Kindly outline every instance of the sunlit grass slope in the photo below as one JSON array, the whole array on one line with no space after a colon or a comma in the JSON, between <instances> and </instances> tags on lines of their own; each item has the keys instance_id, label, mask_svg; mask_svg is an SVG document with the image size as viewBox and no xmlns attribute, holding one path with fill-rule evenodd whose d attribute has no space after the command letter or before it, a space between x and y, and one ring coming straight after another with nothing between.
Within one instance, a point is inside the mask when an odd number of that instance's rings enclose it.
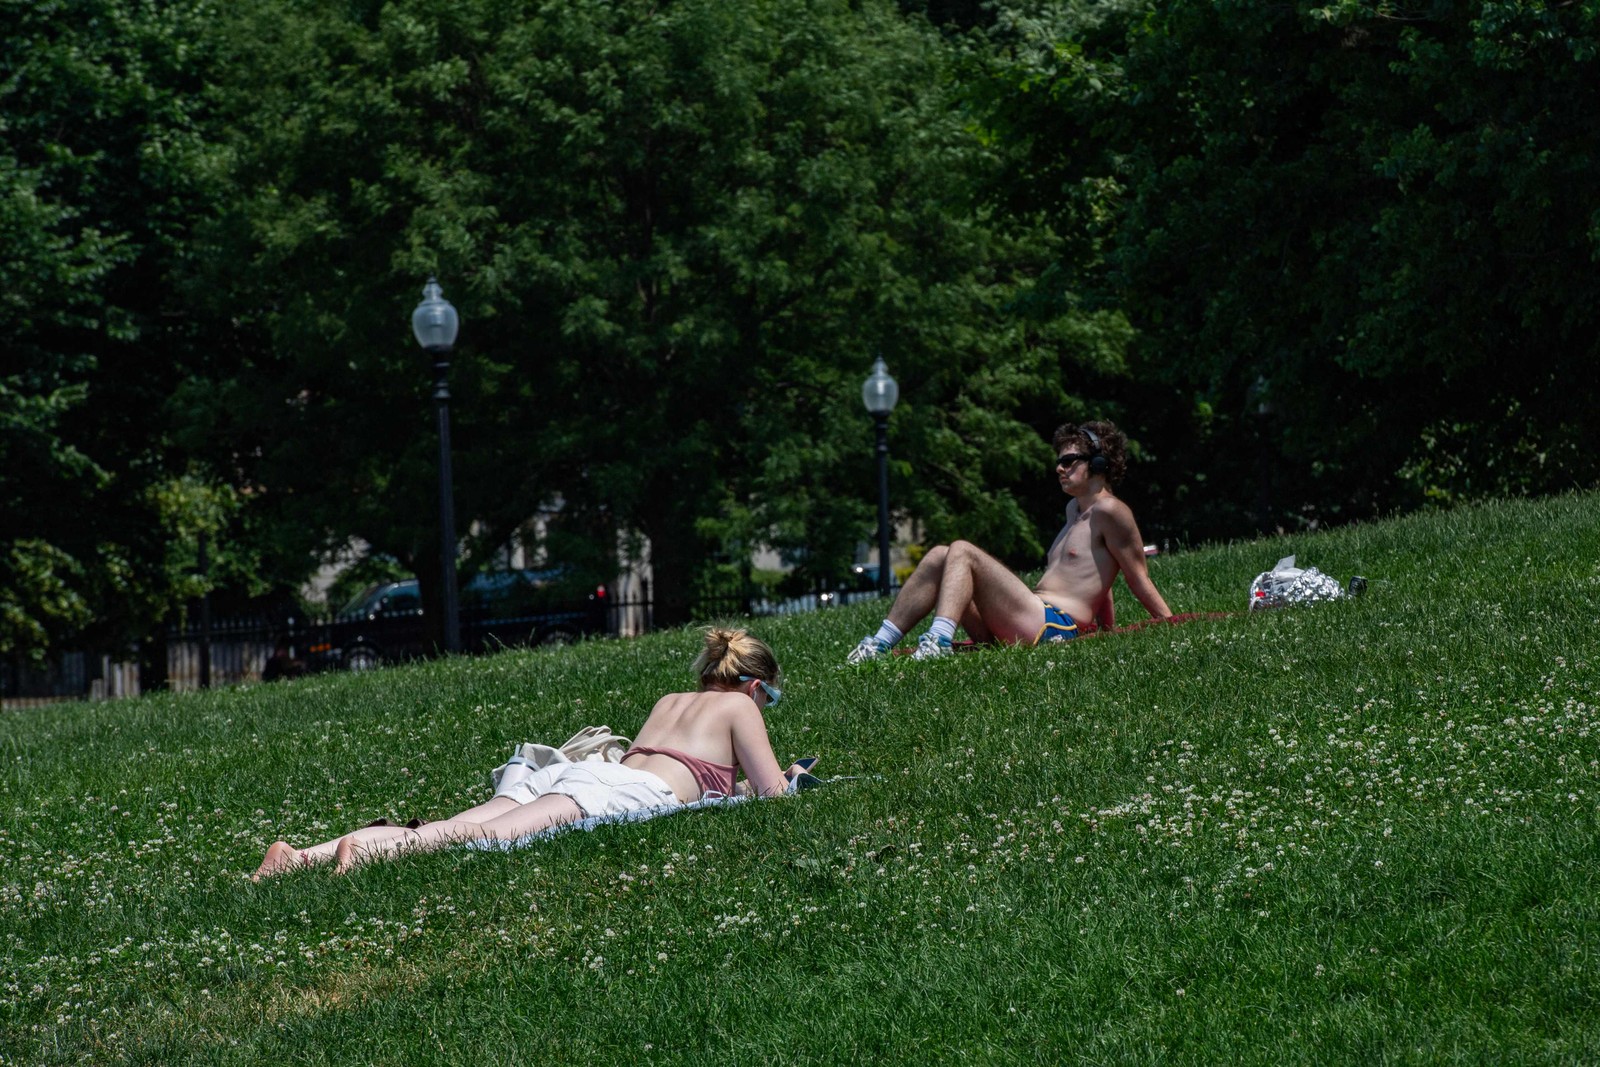
<instances>
[{"instance_id":1,"label":"sunlit grass slope","mask_svg":"<svg viewBox=\"0 0 1600 1067\"><path fill-rule=\"evenodd\" d=\"M246 877L274 838L309 843L381 815L436 817L486 795L488 771L521 739L555 740L596 721L630 732L662 691L687 684L693 631L182 697L19 711L0 718L0 1062L294 1063L777 1062L1586 1062L1600 1056L1600 783L1595 620L1600 581L1600 497L1484 507L1158 558L1152 570L1176 611L1239 611L1252 576L1288 553L1341 579L1360 572L1373 583L1364 599L1138 631L1051 648L983 651L945 661L835 669L882 610L876 605L756 624L785 662L787 699L770 720L779 756L822 755L818 771L857 778L797 797L576 834L512 855L454 851L336 876L314 871L255 886Z\"/></svg>"}]
</instances>

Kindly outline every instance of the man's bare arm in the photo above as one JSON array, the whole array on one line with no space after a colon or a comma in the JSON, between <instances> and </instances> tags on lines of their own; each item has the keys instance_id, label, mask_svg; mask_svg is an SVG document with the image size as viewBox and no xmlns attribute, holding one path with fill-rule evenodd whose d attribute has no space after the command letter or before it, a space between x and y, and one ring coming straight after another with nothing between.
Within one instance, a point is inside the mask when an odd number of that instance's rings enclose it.
<instances>
[{"instance_id":1,"label":"man's bare arm","mask_svg":"<svg viewBox=\"0 0 1600 1067\"><path fill-rule=\"evenodd\" d=\"M1130 591L1153 618L1170 618L1172 613L1149 575L1141 537L1131 511L1125 505L1111 511L1106 517L1104 540L1107 549L1118 566Z\"/></svg>"},{"instance_id":2,"label":"man's bare arm","mask_svg":"<svg viewBox=\"0 0 1600 1067\"><path fill-rule=\"evenodd\" d=\"M1094 615L1094 620L1097 625L1108 630L1115 628L1115 610L1111 588L1107 588L1095 608Z\"/></svg>"}]
</instances>

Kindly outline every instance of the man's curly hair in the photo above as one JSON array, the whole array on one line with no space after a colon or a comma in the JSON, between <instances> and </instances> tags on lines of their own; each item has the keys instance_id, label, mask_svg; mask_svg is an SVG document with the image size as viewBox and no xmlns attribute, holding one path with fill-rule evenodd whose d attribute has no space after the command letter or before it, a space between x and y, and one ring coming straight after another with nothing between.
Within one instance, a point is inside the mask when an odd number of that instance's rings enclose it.
<instances>
[{"instance_id":1,"label":"man's curly hair","mask_svg":"<svg viewBox=\"0 0 1600 1067\"><path fill-rule=\"evenodd\" d=\"M1110 421L1098 420L1079 424L1064 424L1057 428L1053 437L1053 446L1058 456L1067 452L1070 445L1085 454L1093 454L1089 440L1081 431L1085 427L1099 438L1100 452L1107 460L1106 480L1113 485L1118 484L1126 472L1126 436Z\"/></svg>"}]
</instances>

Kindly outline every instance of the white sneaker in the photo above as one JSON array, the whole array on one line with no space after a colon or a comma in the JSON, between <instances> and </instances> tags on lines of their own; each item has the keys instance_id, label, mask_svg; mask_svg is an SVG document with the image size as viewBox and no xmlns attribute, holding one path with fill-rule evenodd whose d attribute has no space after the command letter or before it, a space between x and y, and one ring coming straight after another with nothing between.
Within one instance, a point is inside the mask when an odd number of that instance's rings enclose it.
<instances>
[{"instance_id":1,"label":"white sneaker","mask_svg":"<svg viewBox=\"0 0 1600 1067\"><path fill-rule=\"evenodd\" d=\"M846 665L857 665L880 658L887 654L888 648L874 636L869 635L863 638L859 644L847 655Z\"/></svg>"},{"instance_id":2,"label":"white sneaker","mask_svg":"<svg viewBox=\"0 0 1600 1067\"><path fill-rule=\"evenodd\" d=\"M914 660L926 660L951 655L953 651L951 642L940 638L931 632L925 632L920 639L916 649L910 657Z\"/></svg>"}]
</instances>

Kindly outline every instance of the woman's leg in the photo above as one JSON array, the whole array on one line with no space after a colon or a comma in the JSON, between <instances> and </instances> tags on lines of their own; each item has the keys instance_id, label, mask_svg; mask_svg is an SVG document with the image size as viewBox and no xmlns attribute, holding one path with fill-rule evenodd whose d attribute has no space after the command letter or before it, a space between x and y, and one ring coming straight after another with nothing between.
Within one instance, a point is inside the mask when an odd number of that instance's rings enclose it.
<instances>
[{"instance_id":1,"label":"woman's leg","mask_svg":"<svg viewBox=\"0 0 1600 1067\"><path fill-rule=\"evenodd\" d=\"M563 794L550 793L542 796L483 824L484 835L487 839L510 842L529 834L578 821L584 817L584 812L572 798Z\"/></svg>"},{"instance_id":2,"label":"woman's leg","mask_svg":"<svg viewBox=\"0 0 1600 1067\"><path fill-rule=\"evenodd\" d=\"M452 818L427 824L417 829L401 828L399 834L378 836L364 829L347 835L336 842L334 856L336 873L343 873L360 864L397 855L402 852L434 851L481 835L481 824Z\"/></svg>"},{"instance_id":3,"label":"woman's leg","mask_svg":"<svg viewBox=\"0 0 1600 1067\"><path fill-rule=\"evenodd\" d=\"M300 852L284 841L280 840L273 843L266 852L262 862L252 877L252 881L259 882L262 878L276 875L303 865Z\"/></svg>"},{"instance_id":4,"label":"woman's leg","mask_svg":"<svg viewBox=\"0 0 1600 1067\"><path fill-rule=\"evenodd\" d=\"M485 823L497 817L522 807L524 802L516 800L513 796L498 795L483 803L458 813L451 817L452 820Z\"/></svg>"},{"instance_id":5,"label":"woman's leg","mask_svg":"<svg viewBox=\"0 0 1600 1067\"><path fill-rule=\"evenodd\" d=\"M339 840L335 851L336 871L342 873L360 864L412 851L433 851L471 840L514 840L524 834L578 820L583 814L574 801L564 795L548 794L525 804L518 804L509 797L500 797L451 819L428 824L416 830L403 830L400 835L375 838L360 830Z\"/></svg>"},{"instance_id":6,"label":"woman's leg","mask_svg":"<svg viewBox=\"0 0 1600 1067\"><path fill-rule=\"evenodd\" d=\"M285 841L277 841L270 846L259 868L251 878L255 881L301 867L317 866L335 860L337 846L344 837L332 839L304 849L296 849ZM361 835L364 840L378 840L387 837L400 837L408 832L405 827L378 826L363 828L345 836Z\"/></svg>"},{"instance_id":7,"label":"woman's leg","mask_svg":"<svg viewBox=\"0 0 1600 1067\"><path fill-rule=\"evenodd\" d=\"M342 836L299 850L281 840L270 846L261 865L252 877L255 881L292 869L319 865L337 860L341 842L350 841L353 849L365 850L383 841L401 841L414 832L407 827L385 826L366 826ZM460 822L483 823L520 806L516 800L507 796L497 796L484 803L459 813L446 822Z\"/></svg>"}]
</instances>

